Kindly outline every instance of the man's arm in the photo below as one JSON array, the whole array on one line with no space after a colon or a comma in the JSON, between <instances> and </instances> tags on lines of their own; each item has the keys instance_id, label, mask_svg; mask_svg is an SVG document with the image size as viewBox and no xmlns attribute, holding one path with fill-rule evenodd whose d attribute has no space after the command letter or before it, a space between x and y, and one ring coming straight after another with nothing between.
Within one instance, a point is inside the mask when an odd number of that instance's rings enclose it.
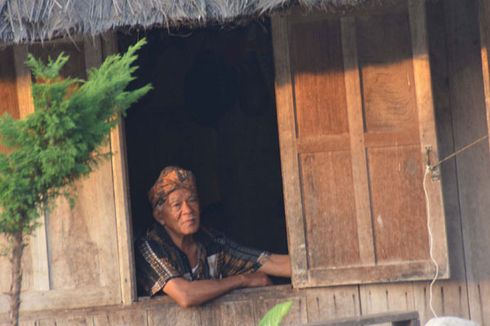
<instances>
[{"instance_id":1,"label":"man's arm","mask_svg":"<svg viewBox=\"0 0 490 326\"><path fill-rule=\"evenodd\" d=\"M185 308L201 304L217 297L237 288L246 287L256 287L272 284L266 274L259 272L237 275L236 275L217 280L205 280L189 281L183 278L176 278L169 280L162 290L178 303L181 307Z\"/></svg>"},{"instance_id":2,"label":"man's arm","mask_svg":"<svg viewBox=\"0 0 490 326\"><path fill-rule=\"evenodd\" d=\"M291 270L290 259L289 255L285 255L271 254L270 256L266 257L262 263L262 266L257 270L265 273L269 275L283 277L291 277Z\"/></svg>"}]
</instances>

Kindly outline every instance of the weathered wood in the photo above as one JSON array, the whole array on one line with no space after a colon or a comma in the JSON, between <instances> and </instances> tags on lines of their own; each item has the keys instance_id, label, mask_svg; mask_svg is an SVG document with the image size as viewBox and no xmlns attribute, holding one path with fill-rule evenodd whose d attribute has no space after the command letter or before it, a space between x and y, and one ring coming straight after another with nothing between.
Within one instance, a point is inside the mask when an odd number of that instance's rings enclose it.
<instances>
[{"instance_id":1,"label":"weathered wood","mask_svg":"<svg viewBox=\"0 0 490 326\"><path fill-rule=\"evenodd\" d=\"M298 153L312 153L329 151L333 151L344 150L349 147L350 143L350 137L348 133L342 133L344 134L326 135L303 138L299 138L297 141L297 147Z\"/></svg>"},{"instance_id":2,"label":"weathered wood","mask_svg":"<svg viewBox=\"0 0 490 326\"><path fill-rule=\"evenodd\" d=\"M422 157L424 157L427 146L431 146L431 152L437 156L438 151L435 124L429 57L426 28L425 2L418 0L409 0L409 12L413 57L413 66L417 104L419 123L419 130L421 145L420 149ZM447 239L441 185L440 181L428 178L427 185L428 199L430 203L430 216L427 217L432 233L431 245L433 250L433 256L439 267L439 277L444 278L449 277L449 267L447 247Z\"/></svg>"},{"instance_id":3,"label":"weathered wood","mask_svg":"<svg viewBox=\"0 0 490 326\"><path fill-rule=\"evenodd\" d=\"M490 59L489 55L490 45L490 1L486 0L479 0L479 25L481 50L482 75L484 90L486 112L487 122L487 129L489 132L489 136L488 141L490 146L490 65L489 61Z\"/></svg>"},{"instance_id":4,"label":"weathered wood","mask_svg":"<svg viewBox=\"0 0 490 326\"><path fill-rule=\"evenodd\" d=\"M375 263L375 254L370 203L368 174L367 171L367 163L364 139L364 125L362 117L358 112L362 112L362 104L361 85L359 73L356 37L356 30L355 17L341 19L342 48L344 65L344 77L346 93L348 119L350 135L350 146L352 161L352 171L357 222L357 233L359 246L360 262L371 265Z\"/></svg>"},{"instance_id":5,"label":"weathered wood","mask_svg":"<svg viewBox=\"0 0 490 326\"><path fill-rule=\"evenodd\" d=\"M383 313L377 314L350 318L346 318L334 320L329 320L311 323L304 326L328 326L332 325L345 326L357 326L377 324L387 323L391 323L394 325L408 325L419 326L418 318L419 318L417 311L404 312L406 311L399 311L401 312Z\"/></svg>"},{"instance_id":6,"label":"weathered wood","mask_svg":"<svg viewBox=\"0 0 490 326\"><path fill-rule=\"evenodd\" d=\"M360 298L363 314L369 315L369 314L399 311L410 311L414 310L414 300L412 284L408 282L397 284L387 284L365 285L360 285Z\"/></svg>"},{"instance_id":7,"label":"weathered wood","mask_svg":"<svg viewBox=\"0 0 490 326\"><path fill-rule=\"evenodd\" d=\"M313 136L342 134L348 131L348 125L344 73L341 46L341 35L339 19L326 19L322 21L307 22L291 24L289 31L289 46L291 70L293 77L293 87L296 110L297 138L303 138ZM310 51L303 51L306 47Z\"/></svg>"},{"instance_id":8,"label":"weathered wood","mask_svg":"<svg viewBox=\"0 0 490 326\"><path fill-rule=\"evenodd\" d=\"M346 286L344 287L330 287L312 288L306 290L307 301L306 305L308 318L308 322L313 322L323 320L334 319L358 316L361 315L361 308L359 298L359 290L358 286Z\"/></svg>"},{"instance_id":9,"label":"weathered wood","mask_svg":"<svg viewBox=\"0 0 490 326\"><path fill-rule=\"evenodd\" d=\"M415 99L415 87L410 48L410 35L406 11L398 14L389 14L378 16L368 16L357 19L358 49L361 68L364 108L364 124L367 132L383 132L413 130L417 128L417 115Z\"/></svg>"},{"instance_id":10,"label":"weathered wood","mask_svg":"<svg viewBox=\"0 0 490 326\"><path fill-rule=\"evenodd\" d=\"M137 296L136 291L136 283L133 252L132 225L129 203L130 203L128 185L128 171L126 155L125 133L123 120L111 131L110 139L112 155L112 167L114 187L114 192L115 208L118 243L119 271L120 275L122 302L128 304L134 302ZM105 57L118 52L117 45L117 40L115 34L112 33L103 35L101 39L103 55Z\"/></svg>"},{"instance_id":11,"label":"weathered wood","mask_svg":"<svg viewBox=\"0 0 490 326\"><path fill-rule=\"evenodd\" d=\"M285 299L273 299L259 300L254 302L255 321L253 325L258 325L259 322L267 312L270 309L276 305L284 302L291 301L292 305L290 310L281 323L281 325L296 325L305 324L307 321L306 298L302 297L292 297Z\"/></svg>"},{"instance_id":12,"label":"weathered wood","mask_svg":"<svg viewBox=\"0 0 490 326\"><path fill-rule=\"evenodd\" d=\"M50 289L50 282L48 256L48 251L46 233L46 219L43 212L39 218L39 227L33 233L29 240L29 252L32 258L32 279L33 281L32 290L42 291ZM35 111L32 95L31 84L31 74L25 63L27 59L27 46L15 46L13 52L14 56L17 85L17 90L19 109L19 118L23 119Z\"/></svg>"},{"instance_id":13,"label":"weathered wood","mask_svg":"<svg viewBox=\"0 0 490 326\"><path fill-rule=\"evenodd\" d=\"M398 132L368 132L364 134L364 140L366 148L381 147L388 147L408 145L419 145L420 141L418 134L418 131L410 130L403 130Z\"/></svg>"},{"instance_id":14,"label":"weathered wood","mask_svg":"<svg viewBox=\"0 0 490 326\"><path fill-rule=\"evenodd\" d=\"M26 312L30 311L34 311L54 309L72 309L82 307L100 306L110 303L118 302L119 293L119 289L115 289L110 287L102 287L98 288L90 288L81 290L79 289L54 290L46 291L27 291L22 293L21 316ZM0 314L5 313L8 306L6 296L0 296Z\"/></svg>"},{"instance_id":15,"label":"weathered wood","mask_svg":"<svg viewBox=\"0 0 490 326\"><path fill-rule=\"evenodd\" d=\"M296 130L294 118L294 104L291 77L288 32L288 24L286 18L278 15L272 15L272 29L276 80L275 82L279 140L281 156L281 165L283 180L283 186L286 221L288 236L288 246L292 264L292 281L295 286L303 286L306 281L307 258L303 211L300 191L299 166L296 144Z\"/></svg>"},{"instance_id":16,"label":"weathered wood","mask_svg":"<svg viewBox=\"0 0 490 326\"><path fill-rule=\"evenodd\" d=\"M148 325L148 320L147 311L143 309L139 310L124 310L122 309L110 315L109 321L111 322L107 325L139 325L143 326ZM94 326L100 326L96 323L96 319L94 317ZM97 322L101 322L101 325L103 320L97 319Z\"/></svg>"},{"instance_id":17,"label":"weathered wood","mask_svg":"<svg viewBox=\"0 0 490 326\"><path fill-rule=\"evenodd\" d=\"M441 178L443 182L443 191L448 239L448 246L451 275L450 280L440 280L436 282L433 291L433 305L436 312L441 315L457 316L462 318L469 319L469 308L462 234L462 224L460 212L457 173L455 161L451 160L441 165ZM450 93L451 77L448 70L448 56L452 56L447 50L444 6L444 2L427 3L427 26L429 41L433 92L439 148L440 159L454 152L453 134ZM429 308L429 282L414 282L413 286L414 290L415 308L419 311L421 323L425 324L433 316Z\"/></svg>"},{"instance_id":18,"label":"weathered wood","mask_svg":"<svg viewBox=\"0 0 490 326\"><path fill-rule=\"evenodd\" d=\"M477 1L444 1L446 15L447 47L449 53L450 91L450 99L453 122L455 148L457 149L488 133L487 127L483 79L482 81L481 50L478 40L479 29L478 22L478 10ZM487 219L490 214L490 171L488 167L490 163L490 157L487 144L482 143L456 157L456 161L459 190L465 259L466 265L469 305L471 319L480 324L485 324L490 318L490 289L487 281L490 277L490 260L487 253L490 243L490 226Z\"/></svg>"},{"instance_id":19,"label":"weathered wood","mask_svg":"<svg viewBox=\"0 0 490 326\"><path fill-rule=\"evenodd\" d=\"M359 244L351 238L357 239L356 213L352 173L352 163L350 151L339 151L300 155L303 200L307 235L307 245L310 268L321 268L348 266L359 264L360 260Z\"/></svg>"},{"instance_id":20,"label":"weathered wood","mask_svg":"<svg viewBox=\"0 0 490 326\"><path fill-rule=\"evenodd\" d=\"M406 261L429 260L429 244L426 223L426 215L423 189L422 185L423 175L419 146L401 146L395 147L370 148L368 152L368 158L370 165L369 172L371 184L371 196L373 219L376 241L376 255L378 262L389 262Z\"/></svg>"},{"instance_id":21,"label":"weathered wood","mask_svg":"<svg viewBox=\"0 0 490 326\"><path fill-rule=\"evenodd\" d=\"M254 303L247 300L248 301L240 301L224 302L218 306L219 312L219 324L224 326L226 325L235 326L244 325L251 326L256 324L254 309ZM241 318L237 318L238 315Z\"/></svg>"}]
</instances>

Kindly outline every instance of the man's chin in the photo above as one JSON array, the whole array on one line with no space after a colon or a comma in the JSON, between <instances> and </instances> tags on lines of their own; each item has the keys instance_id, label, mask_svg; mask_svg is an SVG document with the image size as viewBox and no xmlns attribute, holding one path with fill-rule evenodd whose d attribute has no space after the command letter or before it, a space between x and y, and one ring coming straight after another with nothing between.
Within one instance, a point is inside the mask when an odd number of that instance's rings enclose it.
<instances>
[{"instance_id":1,"label":"man's chin","mask_svg":"<svg viewBox=\"0 0 490 326\"><path fill-rule=\"evenodd\" d=\"M199 227L199 225L198 224L195 224L187 226L182 230L185 235L190 235L194 234L198 231Z\"/></svg>"}]
</instances>

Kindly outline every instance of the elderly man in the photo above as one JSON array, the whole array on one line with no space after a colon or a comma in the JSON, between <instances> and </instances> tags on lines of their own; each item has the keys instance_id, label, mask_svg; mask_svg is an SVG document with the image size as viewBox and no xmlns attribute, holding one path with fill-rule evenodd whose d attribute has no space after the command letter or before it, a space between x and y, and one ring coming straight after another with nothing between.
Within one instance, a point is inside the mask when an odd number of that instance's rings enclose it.
<instances>
[{"instance_id":1,"label":"elderly man","mask_svg":"<svg viewBox=\"0 0 490 326\"><path fill-rule=\"evenodd\" d=\"M195 180L192 172L176 167L166 167L161 173L149 193L149 199L153 209L153 216L156 222L143 238L138 239L136 257L138 272L138 282L148 295L154 295L161 291L171 297L183 308L201 304L237 288L265 286L271 284L267 275L286 277L292 276L289 255L277 255L242 247L217 232L200 227L200 209Z\"/></svg>"}]
</instances>

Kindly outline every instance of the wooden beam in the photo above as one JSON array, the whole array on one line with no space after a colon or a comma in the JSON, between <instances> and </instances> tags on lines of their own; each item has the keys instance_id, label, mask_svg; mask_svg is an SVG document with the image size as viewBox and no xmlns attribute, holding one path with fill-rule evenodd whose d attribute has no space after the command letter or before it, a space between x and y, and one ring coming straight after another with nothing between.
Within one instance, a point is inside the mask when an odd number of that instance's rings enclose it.
<instances>
[{"instance_id":1,"label":"wooden beam","mask_svg":"<svg viewBox=\"0 0 490 326\"><path fill-rule=\"evenodd\" d=\"M122 302L125 304L130 304L135 301L137 297L134 258L134 251L132 237L132 223L130 207L126 153L124 124L121 118L120 123L112 130L110 136L112 156L112 166L114 189L118 245L119 261L119 268L121 284L121 290ZM102 45L103 58L118 52L116 35L112 33L107 33L101 37Z\"/></svg>"},{"instance_id":2,"label":"wooden beam","mask_svg":"<svg viewBox=\"0 0 490 326\"><path fill-rule=\"evenodd\" d=\"M297 136L294 118L294 105L289 53L288 18L277 14L272 16L272 31L275 67L276 71L276 106L278 121L278 129L280 137L280 145L284 198L288 239L289 253L291 257L292 277L293 284L298 287L305 286L307 281L307 264L306 237L304 227L304 221L299 173L299 165L296 140Z\"/></svg>"},{"instance_id":3,"label":"wooden beam","mask_svg":"<svg viewBox=\"0 0 490 326\"><path fill-rule=\"evenodd\" d=\"M485 107L486 111L487 125L488 142L490 147L490 69L489 62L490 32L490 0L479 0L480 9L479 11L480 15L479 19L480 35L481 53L482 69L482 73L484 89Z\"/></svg>"},{"instance_id":4,"label":"wooden beam","mask_svg":"<svg viewBox=\"0 0 490 326\"><path fill-rule=\"evenodd\" d=\"M38 291L43 291L50 290L50 279L48 247L46 232L46 224L48 220L45 213L41 213L39 219L40 226L35 229L29 240L29 245L32 262L32 278L33 282L31 290ZM25 63L27 56L27 46L22 45L13 47L14 60L16 75L17 91L19 110L19 119L23 119L35 111L32 95L31 80L31 74Z\"/></svg>"},{"instance_id":5,"label":"wooden beam","mask_svg":"<svg viewBox=\"0 0 490 326\"><path fill-rule=\"evenodd\" d=\"M438 147L436 133L434 108L433 101L428 46L426 22L425 0L409 0L408 5L413 57L413 65L417 107L419 119L419 131L422 157L426 156L426 148L430 148L435 157L431 159L438 158ZM449 267L447 247L447 239L441 181L430 178L428 178L427 183L428 197L430 203L426 203L430 209L428 218L428 222L432 231L432 248L433 256L439 267L439 278L449 278Z\"/></svg>"},{"instance_id":6,"label":"wooden beam","mask_svg":"<svg viewBox=\"0 0 490 326\"><path fill-rule=\"evenodd\" d=\"M344 68L347 107L350 135L350 149L352 157L352 171L357 221L357 230L361 263L368 265L374 265L376 262L374 243L373 227L372 223L370 198L366 152L364 140L364 130L361 88L358 63L356 28L356 22L354 17L341 18L341 33Z\"/></svg>"}]
</instances>

